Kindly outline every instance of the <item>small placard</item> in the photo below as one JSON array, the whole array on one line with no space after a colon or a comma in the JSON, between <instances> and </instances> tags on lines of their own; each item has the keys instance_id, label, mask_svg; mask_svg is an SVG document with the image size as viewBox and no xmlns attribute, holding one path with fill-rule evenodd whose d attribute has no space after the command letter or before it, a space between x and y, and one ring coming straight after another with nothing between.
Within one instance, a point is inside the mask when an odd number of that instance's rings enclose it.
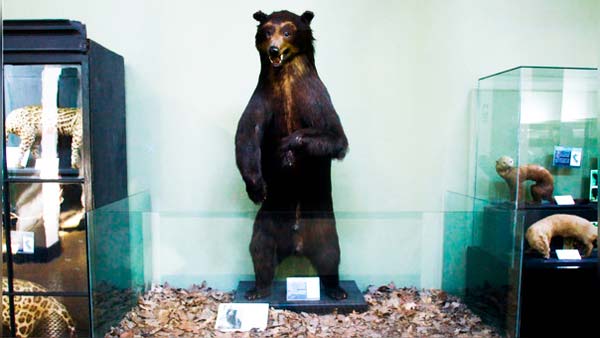
<instances>
[{"instance_id":1,"label":"small placard","mask_svg":"<svg viewBox=\"0 0 600 338\"><path fill-rule=\"evenodd\" d=\"M22 157L20 165L19 164L20 151L19 147L11 147L7 146L5 155L6 155L7 168L12 168L25 167L27 163L29 156L29 149L25 152L23 157Z\"/></svg>"},{"instance_id":2,"label":"small placard","mask_svg":"<svg viewBox=\"0 0 600 338\"><path fill-rule=\"evenodd\" d=\"M14 231L14 229L11 233L11 249L13 253L32 254L34 253L35 242L34 241L34 232L18 231Z\"/></svg>"},{"instance_id":3,"label":"small placard","mask_svg":"<svg viewBox=\"0 0 600 338\"><path fill-rule=\"evenodd\" d=\"M223 332L240 331L249 331L253 329L257 329L261 331L266 329L268 319L269 303L223 303L219 305L217 317L215 325L215 329Z\"/></svg>"},{"instance_id":4,"label":"small placard","mask_svg":"<svg viewBox=\"0 0 600 338\"><path fill-rule=\"evenodd\" d=\"M320 281L318 277L288 277L287 280L287 290L286 297L287 301L316 301L320 300Z\"/></svg>"},{"instance_id":5,"label":"small placard","mask_svg":"<svg viewBox=\"0 0 600 338\"><path fill-rule=\"evenodd\" d=\"M581 257L578 250L574 249L557 249L556 252L558 259L563 260L567 259L570 260L581 260Z\"/></svg>"},{"instance_id":6,"label":"small placard","mask_svg":"<svg viewBox=\"0 0 600 338\"><path fill-rule=\"evenodd\" d=\"M557 204L560 205L575 205L575 202L572 196L570 195L557 195L559 196L554 196L554 198Z\"/></svg>"},{"instance_id":7,"label":"small placard","mask_svg":"<svg viewBox=\"0 0 600 338\"><path fill-rule=\"evenodd\" d=\"M566 167L577 167L575 168L581 167L582 155L582 148L572 147L559 146L555 146L554 150L554 154L553 163L555 166Z\"/></svg>"}]
</instances>

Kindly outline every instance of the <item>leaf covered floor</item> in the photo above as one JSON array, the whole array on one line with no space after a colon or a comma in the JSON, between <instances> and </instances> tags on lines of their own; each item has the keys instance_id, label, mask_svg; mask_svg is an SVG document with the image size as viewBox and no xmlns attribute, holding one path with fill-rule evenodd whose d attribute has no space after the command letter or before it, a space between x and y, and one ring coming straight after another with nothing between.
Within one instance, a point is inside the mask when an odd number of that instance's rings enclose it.
<instances>
[{"instance_id":1,"label":"leaf covered floor","mask_svg":"<svg viewBox=\"0 0 600 338\"><path fill-rule=\"evenodd\" d=\"M216 331L214 327L219 303L231 302L233 294L212 289L204 284L200 286L195 285L188 289L174 288L168 285L155 286L147 293L139 298L138 305L127 314L117 327L112 327L105 337L131 338L136 337L330 337L481 337L501 337L494 329L486 325L463 304L459 299L440 290L419 290L415 288L397 288L392 284L379 287L369 287L364 296L369 306L369 311L362 313L317 315L308 313L297 313L284 310L270 309L267 331L226 333Z\"/></svg>"}]
</instances>

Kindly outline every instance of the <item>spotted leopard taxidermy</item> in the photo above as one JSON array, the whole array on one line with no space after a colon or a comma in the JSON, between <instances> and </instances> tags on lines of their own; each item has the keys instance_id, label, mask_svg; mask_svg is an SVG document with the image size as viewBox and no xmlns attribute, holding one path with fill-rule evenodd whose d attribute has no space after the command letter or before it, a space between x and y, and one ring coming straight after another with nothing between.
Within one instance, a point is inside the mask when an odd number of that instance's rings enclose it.
<instances>
[{"instance_id":1,"label":"spotted leopard taxidermy","mask_svg":"<svg viewBox=\"0 0 600 338\"><path fill-rule=\"evenodd\" d=\"M13 336L20 337L75 337L75 323L65 306L53 297L31 296L15 296L14 300L16 332ZM16 292L47 292L45 288L35 283L29 281L18 279L14 279L13 287ZM9 327L9 305L8 296L2 296L2 322L5 327ZM3 289L8 290L8 280L5 276L2 280Z\"/></svg>"},{"instance_id":2,"label":"spotted leopard taxidermy","mask_svg":"<svg viewBox=\"0 0 600 338\"><path fill-rule=\"evenodd\" d=\"M19 147L19 158L17 163L21 167L22 160L26 152L31 149L34 144L39 143L41 135L42 106L34 105L29 105L12 111L7 115L5 126L7 135L9 133L17 135L21 140ZM57 124L57 128L59 135L72 136L71 149L71 166L74 168L80 168L80 156L79 152L81 147L83 138L82 123L82 112L81 108L58 108ZM32 152L35 158L39 158L36 148Z\"/></svg>"}]
</instances>

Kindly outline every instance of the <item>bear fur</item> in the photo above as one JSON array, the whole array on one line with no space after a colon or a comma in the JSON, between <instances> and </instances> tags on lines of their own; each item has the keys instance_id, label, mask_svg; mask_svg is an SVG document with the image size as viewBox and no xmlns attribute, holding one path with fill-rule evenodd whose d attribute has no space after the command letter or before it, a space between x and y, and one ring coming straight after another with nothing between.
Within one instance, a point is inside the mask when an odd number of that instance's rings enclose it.
<instances>
[{"instance_id":1,"label":"bear fur","mask_svg":"<svg viewBox=\"0 0 600 338\"><path fill-rule=\"evenodd\" d=\"M588 220L578 216L565 214L556 214L542 219L531 225L526 232L526 238L530 247L543 255L546 259L550 258L550 242L554 236L560 236L564 238L574 238L584 245L585 249L582 257L589 257L591 254L598 235L598 229Z\"/></svg>"},{"instance_id":2,"label":"bear fur","mask_svg":"<svg viewBox=\"0 0 600 338\"><path fill-rule=\"evenodd\" d=\"M529 188L534 203L541 203L543 199L552 202L553 198L554 180L552 174L546 169L541 166L533 164L524 165L516 169L513 159L507 156L501 156L496 162L496 171L506 182L509 187L512 202L517 196L517 187L518 189L518 202L523 202L525 197L524 181L531 180L537 182Z\"/></svg>"},{"instance_id":3,"label":"bear fur","mask_svg":"<svg viewBox=\"0 0 600 338\"><path fill-rule=\"evenodd\" d=\"M252 201L261 205L255 219L250 247L255 273L256 286L245 295L247 299L257 299L269 296L276 265L289 255L299 255L307 257L315 268L323 284L326 294L333 299L344 299L348 295L339 285L338 267L340 260L340 251L336 229L331 190L331 159L343 159L347 150L348 142L327 90L317 73L314 60L313 36L310 24L314 14L308 11L299 16L287 11L273 12L270 16L260 11L253 16L259 23L255 38L255 44L260 56L261 68L257 86L239 121L235 139L237 166L245 183L247 192Z\"/></svg>"}]
</instances>

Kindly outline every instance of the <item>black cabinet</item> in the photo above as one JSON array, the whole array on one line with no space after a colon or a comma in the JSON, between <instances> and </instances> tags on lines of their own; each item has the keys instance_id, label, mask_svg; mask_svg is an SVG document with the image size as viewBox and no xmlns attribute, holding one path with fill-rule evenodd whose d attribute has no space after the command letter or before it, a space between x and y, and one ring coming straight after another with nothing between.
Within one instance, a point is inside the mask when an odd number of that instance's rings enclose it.
<instances>
[{"instance_id":1,"label":"black cabinet","mask_svg":"<svg viewBox=\"0 0 600 338\"><path fill-rule=\"evenodd\" d=\"M515 327L520 337L559 336L587 336L594 332L593 319L595 313L586 309L600 301L600 279L598 273L598 253L596 248L590 257L579 260L558 260L554 250L563 248L563 239L555 236L551 243L551 259L545 259L530 249L524 234L532 224L541 219L556 214L567 214L576 215L596 222L598 215L597 204L581 200L575 205L561 205L549 204L520 206L515 211L513 203L503 203L485 206L483 210L479 245L470 247L467 251L467 303L485 319L494 323L499 327ZM517 224L516 229L512 228L513 224Z\"/></svg>"},{"instance_id":2,"label":"black cabinet","mask_svg":"<svg viewBox=\"0 0 600 338\"><path fill-rule=\"evenodd\" d=\"M8 327L4 331L4 335L32 333L36 335L69 334L74 322L76 334L83 337L91 335L90 274L88 247L89 235L86 212L127 197L127 173L124 72L124 62L122 57L87 38L85 25L79 22L64 20L4 20L3 117L3 284L9 310ZM50 318L47 313L40 318L24 318L23 301L31 297L34 303L58 303L65 308L70 318ZM33 323L25 328L21 320Z\"/></svg>"},{"instance_id":3,"label":"black cabinet","mask_svg":"<svg viewBox=\"0 0 600 338\"><path fill-rule=\"evenodd\" d=\"M596 248L590 257L579 260L559 260L556 256L555 249L563 249L563 237L554 237L551 242L551 259L545 259L538 254L530 251L528 243L524 239L523 248L520 299L521 308L520 313L520 337L561 336L585 337L595 335L597 330L592 324L596 318L595 312L588 310L600 302L600 280L598 274L598 253ZM598 218L597 203L583 203L571 206L565 205L533 206L523 210L524 216L524 232L536 221L554 214L567 214L579 216L595 222Z\"/></svg>"}]
</instances>

